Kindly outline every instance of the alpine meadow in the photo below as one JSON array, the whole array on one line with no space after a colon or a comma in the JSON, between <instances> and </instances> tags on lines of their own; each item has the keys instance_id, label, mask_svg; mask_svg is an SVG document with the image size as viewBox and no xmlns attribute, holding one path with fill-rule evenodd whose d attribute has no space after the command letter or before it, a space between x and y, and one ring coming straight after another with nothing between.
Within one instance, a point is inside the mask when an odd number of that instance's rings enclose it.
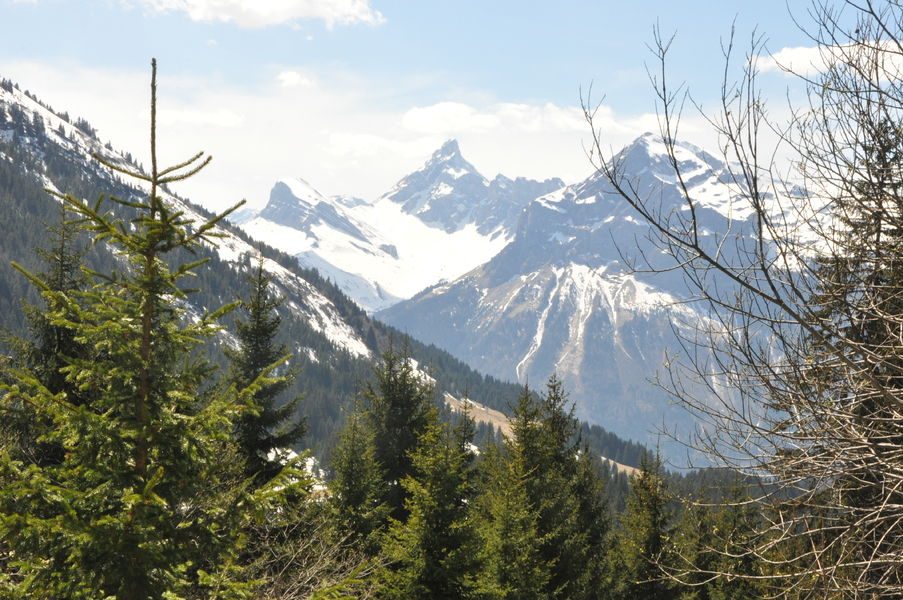
<instances>
[{"instance_id":1,"label":"alpine meadow","mask_svg":"<svg viewBox=\"0 0 903 600\"><path fill-rule=\"evenodd\" d=\"M894 599L903 597L903 2L899 0L807 0L803 2L515 2L406 3L395 0L78 0L0 0L0 455L0 600L597 600Z\"/></svg>"}]
</instances>

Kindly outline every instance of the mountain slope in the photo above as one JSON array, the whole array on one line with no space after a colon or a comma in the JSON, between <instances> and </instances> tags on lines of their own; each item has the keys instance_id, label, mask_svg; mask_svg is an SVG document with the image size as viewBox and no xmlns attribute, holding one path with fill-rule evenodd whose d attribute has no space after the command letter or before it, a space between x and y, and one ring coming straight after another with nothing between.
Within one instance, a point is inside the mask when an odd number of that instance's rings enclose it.
<instances>
[{"instance_id":1,"label":"mountain slope","mask_svg":"<svg viewBox=\"0 0 903 600\"><path fill-rule=\"evenodd\" d=\"M420 169L400 180L392 190L373 202L339 196L327 198L301 179L285 178L274 184L267 206L256 215L243 215L241 227L256 239L264 239L281 250L297 257L301 265L318 269L367 310L377 310L391 305L439 281L453 279L490 259L509 242L521 212L530 200L564 185L557 178L539 182L520 178L512 180L500 175L488 182L461 154L457 142L449 140Z\"/></svg>"},{"instance_id":2,"label":"mountain slope","mask_svg":"<svg viewBox=\"0 0 903 600\"><path fill-rule=\"evenodd\" d=\"M578 417L636 439L655 440L652 431L663 424L693 427L687 414L671 406L665 393L649 382L679 349L678 335L691 336L703 317L687 301L693 294L679 273L649 275L642 268L670 264L671 258L652 248L641 246L651 232L599 175L534 200L523 213L514 240L491 260L452 282L440 284L377 314L379 318L425 341L435 343L478 369L500 378L537 383L557 371L576 402ZM705 244L716 245L722 239L713 232L729 231L729 223L740 240L749 214L737 200L724 164L695 146L679 146L678 157L692 193L702 199L697 211ZM659 138L647 133L614 158L638 192L660 199L662 213L680 219L683 198ZM637 272L626 262L641 267Z\"/></svg>"}]
</instances>

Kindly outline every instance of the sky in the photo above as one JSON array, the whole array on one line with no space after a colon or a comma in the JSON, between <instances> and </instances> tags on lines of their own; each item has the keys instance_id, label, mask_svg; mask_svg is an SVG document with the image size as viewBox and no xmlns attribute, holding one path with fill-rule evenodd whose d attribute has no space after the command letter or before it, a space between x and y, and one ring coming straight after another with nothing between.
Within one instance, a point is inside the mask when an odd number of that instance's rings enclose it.
<instances>
[{"instance_id":1,"label":"sky","mask_svg":"<svg viewBox=\"0 0 903 600\"><path fill-rule=\"evenodd\" d=\"M464 156L486 176L560 177L571 184L593 172L584 150L592 134L580 111L581 97L592 86L603 143L615 150L644 132L657 130L655 99L646 68L658 66L649 50L655 25L673 39L667 73L674 85L685 83L704 113L688 108L681 131L687 140L711 148L718 142L703 116L715 110L725 65L721 47L735 25L738 51L744 51L755 31L767 40L767 51L781 57L805 57L810 42L793 19L805 22L807 2L800 0L648 0L629 2L621 0L189 0L0 0L0 76L11 79L55 108L86 118L98 129L101 138L147 162L150 59L158 59L159 146L162 162L176 163L202 149L215 157L210 168L175 190L208 207L222 208L244 198L257 207L265 203L273 183L281 177L302 177L326 195L342 194L374 199L389 190L396 181L419 166L448 138L458 138ZM765 60L761 83L779 116L790 78Z\"/></svg>"}]
</instances>

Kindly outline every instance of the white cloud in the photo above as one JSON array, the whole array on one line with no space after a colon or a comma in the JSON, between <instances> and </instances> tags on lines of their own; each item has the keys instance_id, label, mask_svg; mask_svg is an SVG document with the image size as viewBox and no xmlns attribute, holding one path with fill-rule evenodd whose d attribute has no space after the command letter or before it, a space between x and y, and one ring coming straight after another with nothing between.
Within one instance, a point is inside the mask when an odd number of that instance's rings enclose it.
<instances>
[{"instance_id":1,"label":"white cloud","mask_svg":"<svg viewBox=\"0 0 903 600\"><path fill-rule=\"evenodd\" d=\"M355 159L371 158L379 155L388 153L414 159L424 156L436 148L429 138L418 138L411 140L401 140L370 133L340 132L330 132L328 137L329 143L327 148L329 152L337 157Z\"/></svg>"},{"instance_id":2,"label":"white cloud","mask_svg":"<svg viewBox=\"0 0 903 600\"><path fill-rule=\"evenodd\" d=\"M903 71L903 58L897 45L889 41L882 41L869 44L824 45L809 47L785 47L770 55L758 57L756 65L762 73L781 72L791 75L810 77L823 73L833 66L847 64L856 65L864 71L869 72L878 64L883 77L891 79L898 79Z\"/></svg>"},{"instance_id":3,"label":"white cloud","mask_svg":"<svg viewBox=\"0 0 903 600\"><path fill-rule=\"evenodd\" d=\"M409 130L420 133L454 135L483 132L494 130L512 130L537 133L555 131L586 131L587 127L581 110L576 107L562 107L549 103L542 105L535 105L520 103L498 103L480 108L457 102L440 102L429 106L412 108L405 113L402 119L402 126Z\"/></svg>"},{"instance_id":4,"label":"white cloud","mask_svg":"<svg viewBox=\"0 0 903 600\"><path fill-rule=\"evenodd\" d=\"M763 73L774 72L791 72L803 74L814 74L826 70L829 58L825 54L825 49L818 47L785 47L776 52L766 56L762 56L757 62L758 69Z\"/></svg>"},{"instance_id":5,"label":"white cloud","mask_svg":"<svg viewBox=\"0 0 903 600\"><path fill-rule=\"evenodd\" d=\"M276 78L282 87L312 87L314 84L312 80L306 77L297 71L291 70L286 70L277 74Z\"/></svg>"},{"instance_id":6,"label":"white cloud","mask_svg":"<svg viewBox=\"0 0 903 600\"><path fill-rule=\"evenodd\" d=\"M360 23L370 25L378 25L386 20L380 12L371 7L369 0L136 0L142 5L154 11L162 13L173 12L184 12L191 20L203 22L225 22L248 28L257 28L294 23L295 21L311 19L324 21L327 27Z\"/></svg>"},{"instance_id":7,"label":"white cloud","mask_svg":"<svg viewBox=\"0 0 903 600\"><path fill-rule=\"evenodd\" d=\"M500 123L498 117L490 113L481 112L471 106L458 102L444 101L429 106L412 108L405 113L402 118L402 125L408 130L419 133L442 134L470 132L484 132L498 127Z\"/></svg>"}]
</instances>

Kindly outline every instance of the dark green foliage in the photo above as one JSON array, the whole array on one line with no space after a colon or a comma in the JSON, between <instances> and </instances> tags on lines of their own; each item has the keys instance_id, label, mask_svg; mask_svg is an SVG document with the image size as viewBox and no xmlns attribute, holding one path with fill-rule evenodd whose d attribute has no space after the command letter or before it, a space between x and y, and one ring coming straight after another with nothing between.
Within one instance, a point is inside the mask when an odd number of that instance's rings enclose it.
<instances>
[{"instance_id":1,"label":"dark green foliage","mask_svg":"<svg viewBox=\"0 0 903 600\"><path fill-rule=\"evenodd\" d=\"M830 483L838 498L831 525L860 538L853 542L832 545L825 557L810 556L813 571L832 555L838 565L845 562L862 572L850 585L880 590L889 585L892 591L903 586L903 567L898 558L899 519L894 510L887 514L887 507L903 505L903 495L895 479L896 450L903 444L897 395L903 387L903 360L899 351L900 317L903 313L903 237L898 216L903 205L903 126L898 115L887 111L882 102L858 115L857 125L868 133L856 135L848 151L856 157L856 168L834 202L834 211L845 232L840 247L817 260L820 288L810 301L816 308L810 321L820 328L824 322L833 324L830 337L807 336L807 369L798 385L825 415L841 409L855 432L850 439L838 437L846 446L837 450L844 459L861 448L869 448L864 459L852 459L842 473L832 474ZM834 348L843 348L843 352L865 367L861 370L842 368ZM815 513L813 523L827 516Z\"/></svg>"},{"instance_id":2,"label":"dark green foliage","mask_svg":"<svg viewBox=\"0 0 903 600\"><path fill-rule=\"evenodd\" d=\"M575 579L570 598L584 598L588 600L597 598L605 583L605 573L604 562L608 547L608 537L611 525L610 521L609 500L603 472L604 468L597 457L590 453L588 447L584 445L578 458L570 489L576 504L574 516L574 534L579 541L573 558L575 569L574 575Z\"/></svg>"},{"instance_id":3,"label":"dark green foliage","mask_svg":"<svg viewBox=\"0 0 903 600\"><path fill-rule=\"evenodd\" d=\"M478 540L472 513L476 493L474 485L474 456L470 448L473 434L472 422L466 419L453 428L438 423L433 417L411 453L413 472L404 478L402 484L407 493L404 505L407 521L392 520L383 548L383 555L389 564L380 572L380 597L395 600L464 600L475 597L478 568Z\"/></svg>"},{"instance_id":4,"label":"dark green foliage","mask_svg":"<svg viewBox=\"0 0 903 600\"><path fill-rule=\"evenodd\" d=\"M0 447L0 540L9 553L0 588L7 596L23 598L108 598L146 600L200 594L216 588L218 597L246 597L251 591L234 562L242 545L241 528L252 516L255 502L238 483L230 437L241 401L249 401L256 387L225 394L208 384L211 368L193 351L217 332L218 310L193 322L186 318L181 281L199 269L203 261L182 263L172 268L162 259L177 249L193 249L208 240L217 219L193 226L163 204L155 190L162 181L185 179L205 164L199 155L180 166L158 172L155 159L151 177L132 173L150 183L150 193L141 201L111 200L132 207L137 215L127 224L106 212L102 200L90 206L70 195L56 195L79 219L83 230L118 253L122 267L92 278L84 290L56 291L42 278L20 270L40 290L47 306L46 318L50 326L67 329L85 351L62 361L63 390L55 393L28 367L12 368L5 373L0 409L4 413L24 404L34 409L37 440L62 448L61 460L43 464L23 458L7 446ZM155 100L152 95L152 137L153 141ZM281 480L281 490L291 488L290 481ZM78 397L69 396L67 389L77 389Z\"/></svg>"},{"instance_id":5,"label":"dark green foliage","mask_svg":"<svg viewBox=\"0 0 903 600\"><path fill-rule=\"evenodd\" d=\"M760 564L752 551L755 546L757 532L762 518L760 505L752 500L740 484L736 482L730 489L723 504L716 509L712 519L711 536L707 543L715 549L716 555L712 561L713 571L722 574L709 584L709 599L714 600L752 600L766 596L767 592L760 579L765 572L764 566Z\"/></svg>"},{"instance_id":6,"label":"dark green foliage","mask_svg":"<svg viewBox=\"0 0 903 600\"><path fill-rule=\"evenodd\" d=\"M614 536L608 563L610 586L614 598L626 600L641 598L653 600L669 600L677 597L676 586L666 578L667 571L660 565L668 564L673 523L670 494L666 488L660 460L657 456L647 455L641 463L640 471L631 478L631 485L626 511L621 517L619 527Z\"/></svg>"},{"instance_id":7,"label":"dark green foliage","mask_svg":"<svg viewBox=\"0 0 903 600\"><path fill-rule=\"evenodd\" d=\"M407 492L401 482L414 472L413 455L420 439L430 424L432 412L434 389L415 369L409 357L390 350L383 354L381 365L375 369L376 384L367 383L363 395L365 418L375 444L375 457L382 471L386 487L385 502L393 518L404 521L408 515L404 503Z\"/></svg>"},{"instance_id":8,"label":"dark green foliage","mask_svg":"<svg viewBox=\"0 0 903 600\"><path fill-rule=\"evenodd\" d=\"M579 454L578 428L560 381L552 376L547 385L545 394L538 398L525 389L518 400L512 423L514 437L506 443L505 459L509 464L503 468L494 467L494 476L504 478L506 489L498 489L493 481L487 484L490 491L487 513L490 517L486 528L500 536L509 528L522 545L526 532L535 528L535 546L525 552L529 579L546 581L541 591L548 598L593 598L598 592L608 527L608 502L602 482L602 468L584 451L584 457ZM497 564L489 568L490 576L483 585L505 596L517 597L521 583L515 583L507 567ZM513 540L489 539L486 546L510 552ZM511 506L512 499L523 494L521 508ZM529 557L536 551L536 561Z\"/></svg>"},{"instance_id":9,"label":"dark green foliage","mask_svg":"<svg viewBox=\"0 0 903 600\"><path fill-rule=\"evenodd\" d=\"M330 504L333 510L333 517L339 528L350 536L351 541L368 554L373 555L378 551L377 535L387 520L388 512L384 499L387 486L382 469L376 458L376 447L371 429L366 426L361 412L355 412L348 418L333 459L334 477L330 484Z\"/></svg>"},{"instance_id":10,"label":"dark green foliage","mask_svg":"<svg viewBox=\"0 0 903 600\"><path fill-rule=\"evenodd\" d=\"M684 502L679 520L675 527L667 564L660 565L673 577L682 600L750 600L766 597L768 593L762 578L766 571L753 554L757 531L762 519L760 504L752 500L743 481L736 477L715 494L721 499L717 505L691 500ZM696 497L712 495L710 490L698 489Z\"/></svg>"},{"instance_id":11,"label":"dark green foliage","mask_svg":"<svg viewBox=\"0 0 903 600\"><path fill-rule=\"evenodd\" d=\"M596 452L609 459L630 467L639 467L642 457L647 451L646 447L638 443L624 440L600 426L581 423L580 428L580 436L582 441Z\"/></svg>"},{"instance_id":12,"label":"dark green foliage","mask_svg":"<svg viewBox=\"0 0 903 600\"><path fill-rule=\"evenodd\" d=\"M293 447L303 436L305 427L297 412L300 397L280 403L281 396L291 385L293 374L270 377L267 383L260 385L253 397L253 405L239 419L237 425L238 444L245 458L246 472L260 483L271 480L282 468L278 451ZM264 270L261 258L251 280L251 296L240 301L245 318L234 323L239 349L226 351L231 363L231 380L237 389L243 389L278 367L288 359L287 347L276 340L282 320L276 311L282 301L272 293L270 286L271 280Z\"/></svg>"},{"instance_id":13,"label":"dark green foliage","mask_svg":"<svg viewBox=\"0 0 903 600\"><path fill-rule=\"evenodd\" d=\"M8 341L13 351L13 357L18 366L32 372L37 380L53 394L64 393L75 406L82 404L81 395L76 386L67 384L63 369L70 360L87 355L87 350L83 343L76 340L72 329L52 323L49 316L55 306L45 303L41 306L24 303L23 310L27 323L27 336L23 338L10 337ZM60 210L61 221L48 229L53 236L50 248L37 250L44 263L43 271L38 277L47 285L47 291L71 295L85 286L86 282L81 269L81 253L74 248L72 228L65 225L65 210ZM27 404L11 407L4 426L9 435L17 441L21 452L35 463L44 465L62 460L62 447L36 440L35 432L40 429L34 422L36 416L32 407Z\"/></svg>"},{"instance_id":14,"label":"dark green foliage","mask_svg":"<svg viewBox=\"0 0 903 600\"><path fill-rule=\"evenodd\" d=\"M548 598L547 590L551 576L551 566L542 557L543 540L538 531L538 512L527 497L526 484L531 474L520 455L504 457L497 448L491 448L483 464L485 483L480 503L481 517L480 529L483 545L481 555L482 568L479 584L480 591L485 598L503 600L537 600Z\"/></svg>"}]
</instances>

